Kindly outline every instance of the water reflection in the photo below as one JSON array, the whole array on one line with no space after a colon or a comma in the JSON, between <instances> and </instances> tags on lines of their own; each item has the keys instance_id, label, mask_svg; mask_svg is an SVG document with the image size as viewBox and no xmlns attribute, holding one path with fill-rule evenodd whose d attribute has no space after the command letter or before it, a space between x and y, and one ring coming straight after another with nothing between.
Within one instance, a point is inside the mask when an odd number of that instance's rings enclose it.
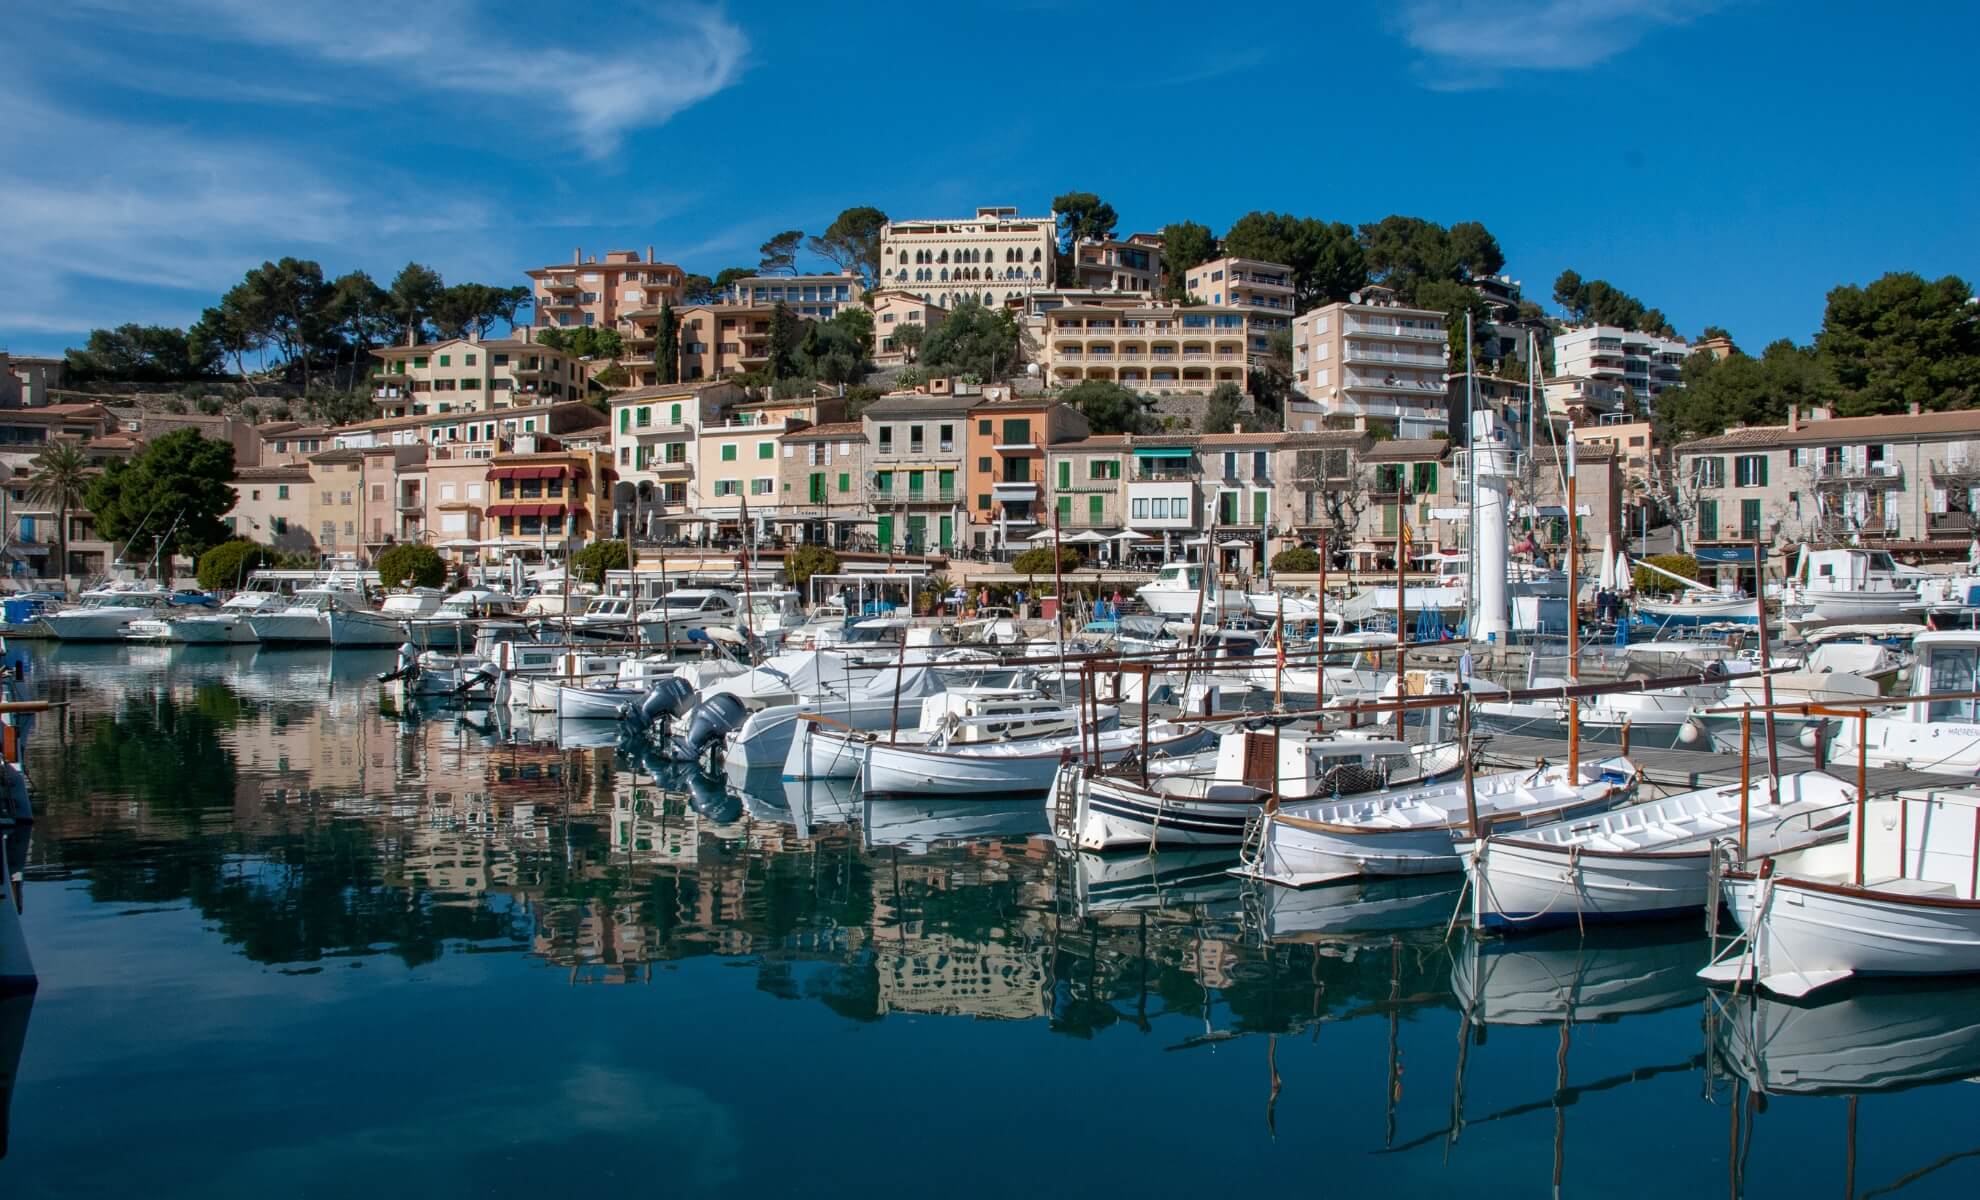
<instances>
[{"instance_id":1,"label":"water reflection","mask_svg":"<svg viewBox=\"0 0 1980 1200\"><path fill-rule=\"evenodd\" d=\"M1498 941L1446 931L1459 899L1457 879L1402 880L1297 892L1243 883L1218 851L1104 857L1060 852L1047 838L1044 802L861 801L845 782L708 777L588 733L575 744L552 724L401 703L371 677L388 660L291 653L272 661L247 647L162 655L65 646L32 658L32 683L68 704L31 743L44 802L28 874L36 884L59 880L107 912L183 904L200 918L200 937L276 976L392 959L425 980L468 960L505 982L598 1002L641 995L670 1006L730 979L796 1029L812 1018L883 1028L980 1047L992 1028L1052 1043L1026 1070L1139 1078L1147 1122L1167 1119L1166 1078L1215 1079L1217 1088L1257 1092L1243 1127L1304 1145L1318 1128L1355 1150L1406 1156L1485 1154L1511 1191L1539 1178L1596 1192L1616 1177L1598 1164L1609 1133L1648 1121L1700 1171L1725 1171L1724 1090L1781 1098L1888 1090L1980 1074L1980 987L1866 991L1811 1011L1748 995L1708 997L1694 975L1706 952L1695 927ZM0 1006L0 1087L5 1085L11 1011ZM1367 1168L1363 1191L1383 1185L1393 1157ZM1815 1119L1790 1112L1768 1120L1812 1130ZM1918 1147L1908 1166L1930 1164L1940 1151ZM563 983L633 985L569 992Z\"/></svg>"}]
</instances>

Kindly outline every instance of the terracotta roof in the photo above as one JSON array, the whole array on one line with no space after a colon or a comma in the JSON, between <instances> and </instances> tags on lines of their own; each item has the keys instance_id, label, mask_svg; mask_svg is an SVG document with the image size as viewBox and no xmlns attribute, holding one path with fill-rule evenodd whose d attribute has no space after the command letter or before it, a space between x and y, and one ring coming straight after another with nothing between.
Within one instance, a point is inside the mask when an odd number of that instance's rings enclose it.
<instances>
[{"instance_id":1,"label":"terracotta roof","mask_svg":"<svg viewBox=\"0 0 1980 1200\"><path fill-rule=\"evenodd\" d=\"M1784 426L1756 426L1728 430L1723 434L1680 444L1675 451L1680 454L1721 449L1780 447L1889 440L1912 441L1938 439L1959 440L1980 436L1980 410L1956 411L1823 419L1804 422L1792 430Z\"/></svg>"},{"instance_id":2,"label":"terracotta roof","mask_svg":"<svg viewBox=\"0 0 1980 1200\"><path fill-rule=\"evenodd\" d=\"M705 381L700 383L682 383L658 385L615 392L610 395L609 403L649 400L670 397L691 397L697 394L699 390L711 385Z\"/></svg>"},{"instance_id":3,"label":"terracotta roof","mask_svg":"<svg viewBox=\"0 0 1980 1200\"><path fill-rule=\"evenodd\" d=\"M361 448L342 448L323 451L309 456L309 461L327 463L358 462L364 458L366 451Z\"/></svg>"},{"instance_id":4,"label":"terracotta roof","mask_svg":"<svg viewBox=\"0 0 1980 1200\"><path fill-rule=\"evenodd\" d=\"M1364 461L1415 461L1440 459L1448 448L1448 440L1443 438L1421 439L1390 439L1376 442L1361 454Z\"/></svg>"},{"instance_id":5,"label":"terracotta roof","mask_svg":"<svg viewBox=\"0 0 1980 1200\"><path fill-rule=\"evenodd\" d=\"M828 423L806 427L784 434L782 440L793 441L866 440L862 423L858 421Z\"/></svg>"},{"instance_id":6,"label":"terracotta roof","mask_svg":"<svg viewBox=\"0 0 1980 1200\"><path fill-rule=\"evenodd\" d=\"M885 396L870 404L864 411L864 416L879 418L923 416L965 416L980 398L974 395L956 396L929 395L917 393L897 393Z\"/></svg>"},{"instance_id":7,"label":"terracotta roof","mask_svg":"<svg viewBox=\"0 0 1980 1200\"><path fill-rule=\"evenodd\" d=\"M289 464L241 468L236 471L236 481L275 480L306 480L311 477L308 468L300 464Z\"/></svg>"}]
</instances>

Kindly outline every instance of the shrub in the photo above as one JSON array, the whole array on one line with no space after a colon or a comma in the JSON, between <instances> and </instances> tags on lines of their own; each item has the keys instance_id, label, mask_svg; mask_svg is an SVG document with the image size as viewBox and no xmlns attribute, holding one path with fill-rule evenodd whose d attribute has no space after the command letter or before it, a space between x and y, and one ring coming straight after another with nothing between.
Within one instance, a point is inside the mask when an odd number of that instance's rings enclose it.
<instances>
[{"instance_id":1,"label":"shrub","mask_svg":"<svg viewBox=\"0 0 1980 1200\"><path fill-rule=\"evenodd\" d=\"M791 587L802 592L813 575L829 575L839 571L839 558L830 547L816 543L805 543L788 552L784 560L784 571Z\"/></svg>"},{"instance_id":2,"label":"shrub","mask_svg":"<svg viewBox=\"0 0 1980 1200\"><path fill-rule=\"evenodd\" d=\"M626 570L630 563L627 544L622 540L606 540L589 544L571 555L570 566L584 582L603 585L608 571Z\"/></svg>"},{"instance_id":3,"label":"shrub","mask_svg":"<svg viewBox=\"0 0 1980 1200\"><path fill-rule=\"evenodd\" d=\"M1317 572L1319 568L1319 557L1316 551L1308 547L1294 546L1279 551L1271 560L1272 572L1305 573Z\"/></svg>"},{"instance_id":4,"label":"shrub","mask_svg":"<svg viewBox=\"0 0 1980 1200\"><path fill-rule=\"evenodd\" d=\"M250 572L270 565L271 554L268 548L248 540L238 539L218 544L201 555L196 563L196 578L202 589L213 590L238 587Z\"/></svg>"},{"instance_id":5,"label":"shrub","mask_svg":"<svg viewBox=\"0 0 1980 1200\"><path fill-rule=\"evenodd\" d=\"M430 546L416 543L402 543L390 547L378 555L376 562L377 574L382 585L389 588L402 586L437 587L442 585L447 577L447 568L437 551Z\"/></svg>"},{"instance_id":6,"label":"shrub","mask_svg":"<svg viewBox=\"0 0 1980 1200\"><path fill-rule=\"evenodd\" d=\"M1039 546L1019 554L1011 563L1014 573L1030 576L1049 575L1055 571L1051 546ZM1059 553L1059 565L1063 570L1077 569L1080 559L1077 549L1061 546Z\"/></svg>"},{"instance_id":7,"label":"shrub","mask_svg":"<svg viewBox=\"0 0 1980 1200\"><path fill-rule=\"evenodd\" d=\"M1693 556L1686 554L1659 554L1645 559L1633 569L1632 584L1635 590L1666 593L1676 590L1678 585L1667 577L1646 569L1643 564L1649 564L1692 580L1698 580L1698 564Z\"/></svg>"}]
</instances>

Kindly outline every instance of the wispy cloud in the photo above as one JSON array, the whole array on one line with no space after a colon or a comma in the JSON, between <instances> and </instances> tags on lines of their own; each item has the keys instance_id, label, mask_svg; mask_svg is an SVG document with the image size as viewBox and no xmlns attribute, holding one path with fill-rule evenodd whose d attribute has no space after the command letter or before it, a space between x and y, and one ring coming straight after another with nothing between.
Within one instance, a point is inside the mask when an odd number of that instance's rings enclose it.
<instances>
[{"instance_id":1,"label":"wispy cloud","mask_svg":"<svg viewBox=\"0 0 1980 1200\"><path fill-rule=\"evenodd\" d=\"M1683 25L1720 7L1720 0L1413 0L1400 14L1401 30L1408 44L1424 57L1414 65L1417 76L1431 88L1455 90L1492 86L1514 71L1572 71L1590 68L1630 49L1659 28Z\"/></svg>"},{"instance_id":2,"label":"wispy cloud","mask_svg":"<svg viewBox=\"0 0 1980 1200\"><path fill-rule=\"evenodd\" d=\"M122 23L186 38L271 49L322 69L326 78L310 82L320 94L356 86L375 101L381 90L392 94L445 93L497 108L487 118L498 123L528 122L535 114L553 114L588 156L597 159L611 155L632 130L658 126L739 80L748 60L749 38L717 8L643 1L614 10L572 9L565 20L506 21L484 0L350 0L334 5L270 5L261 0L186 0L167 8L133 0L85 0L88 9L115 14ZM266 64L249 59L257 78L266 74Z\"/></svg>"}]
</instances>

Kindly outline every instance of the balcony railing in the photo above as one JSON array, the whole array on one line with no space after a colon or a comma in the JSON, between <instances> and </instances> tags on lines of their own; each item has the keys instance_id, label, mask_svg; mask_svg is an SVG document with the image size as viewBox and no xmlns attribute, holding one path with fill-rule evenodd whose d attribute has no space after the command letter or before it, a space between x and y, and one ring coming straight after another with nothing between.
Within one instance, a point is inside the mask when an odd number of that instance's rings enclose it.
<instances>
[{"instance_id":1,"label":"balcony railing","mask_svg":"<svg viewBox=\"0 0 1980 1200\"><path fill-rule=\"evenodd\" d=\"M1936 538L1947 537L1970 538L1976 530L1980 530L1980 521L1975 514L1966 512L1934 512L1927 515L1928 536Z\"/></svg>"},{"instance_id":2,"label":"balcony railing","mask_svg":"<svg viewBox=\"0 0 1980 1200\"><path fill-rule=\"evenodd\" d=\"M1811 470L1818 486L1861 486L1873 488L1902 488L1904 484L1902 464L1892 461L1863 464L1826 462L1818 462Z\"/></svg>"},{"instance_id":3,"label":"balcony railing","mask_svg":"<svg viewBox=\"0 0 1980 1200\"><path fill-rule=\"evenodd\" d=\"M1345 333L1405 339L1446 341L1446 334L1443 329L1421 326L1408 326L1389 321L1375 322L1363 320L1349 319L1344 324Z\"/></svg>"},{"instance_id":4,"label":"balcony railing","mask_svg":"<svg viewBox=\"0 0 1980 1200\"><path fill-rule=\"evenodd\" d=\"M898 485L886 490L871 484L867 489L867 499L874 504L952 504L964 502L966 494L962 487L927 487L917 490Z\"/></svg>"}]
</instances>

